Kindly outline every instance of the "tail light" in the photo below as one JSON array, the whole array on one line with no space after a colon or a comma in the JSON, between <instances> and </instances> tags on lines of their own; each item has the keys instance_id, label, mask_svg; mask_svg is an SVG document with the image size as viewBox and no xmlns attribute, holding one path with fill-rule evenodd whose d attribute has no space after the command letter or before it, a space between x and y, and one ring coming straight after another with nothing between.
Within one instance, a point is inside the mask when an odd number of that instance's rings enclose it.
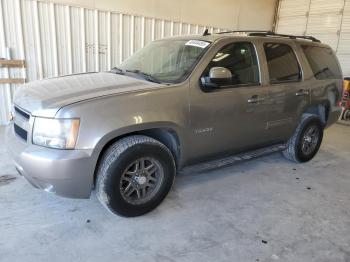
<instances>
[{"instance_id":1,"label":"tail light","mask_svg":"<svg viewBox=\"0 0 350 262\"><path fill-rule=\"evenodd\" d=\"M345 78L343 82L342 95L341 106L348 109L350 106L350 78Z\"/></svg>"},{"instance_id":2,"label":"tail light","mask_svg":"<svg viewBox=\"0 0 350 262\"><path fill-rule=\"evenodd\" d=\"M346 91L350 92L350 78L345 78L343 82L343 92Z\"/></svg>"}]
</instances>

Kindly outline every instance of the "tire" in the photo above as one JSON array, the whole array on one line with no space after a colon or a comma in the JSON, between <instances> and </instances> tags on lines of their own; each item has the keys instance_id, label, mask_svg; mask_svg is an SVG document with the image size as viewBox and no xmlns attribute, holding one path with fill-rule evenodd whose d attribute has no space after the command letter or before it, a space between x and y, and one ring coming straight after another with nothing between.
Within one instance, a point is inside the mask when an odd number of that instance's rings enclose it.
<instances>
[{"instance_id":1,"label":"tire","mask_svg":"<svg viewBox=\"0 0 350 262\"><path fill-rule=\"evenodd\" d=\"M341 120L348 121L350 120L350 110L349 109L345 109L342 115Z\"/></svg>"},{"instance_id":2,"label":"tire","mask_svg":"<svg viewBox=\"0 0 350 262\"><path fill-rule=\"evenodd\" d=\"M323 131L324 127L319 117L315 115L311 114L303 114L301 120L292 137L288 141L286 145L286 149L283 151L283 155L288 159L292 161L297 163L301 163L309 161L315 156L319 149L323 138ZM316 129L314 135L308 135L312 128ZM311 144L309 150L305 150L308 148L307 144Z\"/></svg>"},{"instance_id":3,"label":"tire","mask_svg":"<svg viewBox=\"0 0 350 262\"><path fill-rule=\"evenodd\" d=\"M169 149L164 145L156 140L146 136L137 135L123 138L110 146L104 154L100 162L97 173L96 193L99 200L108 210L115 214L126 217L133 217L142 215L156 208L164 199L170 190L174 181L176 170L174 159Z\"/></svg>"}]
</instances>

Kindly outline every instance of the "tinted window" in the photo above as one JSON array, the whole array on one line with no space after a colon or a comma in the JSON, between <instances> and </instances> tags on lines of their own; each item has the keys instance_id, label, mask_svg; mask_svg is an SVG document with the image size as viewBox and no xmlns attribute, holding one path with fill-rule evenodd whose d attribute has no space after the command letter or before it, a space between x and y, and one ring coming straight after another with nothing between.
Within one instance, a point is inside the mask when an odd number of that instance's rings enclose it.
<instances>
[{"instance_id":1,"label":"tinted window","mask_svg":"<svg viewBox=\"0 0 350 262\"><path fill-rule=\"evenodd\" d=\"M232 75L232 79L230 83L226 83L229 85L238 85L259 84L259 72L257 59L256 54L254 47L251 43L233 43L235 44L230 44L222 48L215 56L210 63L203 75L208 76L211 68L216 67L224 67L231 71Z\"/></svg>"},{"instance_id":2,"label":"tinted window","mask_svg":"<svg viewBox=\"0 0 350 262\"><path fill-rule=\"evenodd\" d=\"M335 56L330 48L319 47L313 46L301 46L306 56L314 75L316 79L334 79L341 78L341 71L338 64L337 60Z\"/></svg>"},{"instance_id":3,"label":"tinted window","mask_svg":"<svg viewBox=\"0 0 350 262\"><path fill-rule=\"evenodd\" d=\"M295 55L291 47L287 45L283 44L269 43L264 45L268 68L269 72L270 82L272 83L276 83L294 81L299 81L301 78L301 74L299 65Z\"/></svg>"}]
</instances>

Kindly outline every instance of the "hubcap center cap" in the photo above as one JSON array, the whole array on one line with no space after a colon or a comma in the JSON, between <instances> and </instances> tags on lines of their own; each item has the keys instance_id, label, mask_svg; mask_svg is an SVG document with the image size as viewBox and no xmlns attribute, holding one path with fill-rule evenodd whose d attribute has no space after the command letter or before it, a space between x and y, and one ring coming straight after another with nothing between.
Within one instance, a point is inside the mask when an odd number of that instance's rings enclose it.
<instances>
[{"instance_id":1,"label":"hubcap center cap","mask_svg":"<svg viewBox=\"0 0 350 262\"><path fill-rule=\"evenodd\" d=\"M312 137L311 136L307 136L306 138L305 136L305 141L309 143L312 141Z\"/></svg>"},{"instance_id":2,"label":"hubcap center cap","mask_svg":"<svg viewBox=\"0 0 350 262\"><path fill-rule=\"evenodd\" d=\"M147 181L146 177L144 176L140 176L138 179L138 183L141 185L145 184Z\"/></svg>"}]
</instances>

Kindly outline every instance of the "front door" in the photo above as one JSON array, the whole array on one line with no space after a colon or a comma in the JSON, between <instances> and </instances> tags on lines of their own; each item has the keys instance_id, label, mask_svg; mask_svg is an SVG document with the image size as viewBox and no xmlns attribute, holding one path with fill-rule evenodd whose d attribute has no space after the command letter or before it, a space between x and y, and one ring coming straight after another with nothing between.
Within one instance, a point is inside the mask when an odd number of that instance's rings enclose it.
<instances>
[{"instance_id":1,"label":"front door","mask_svg":"<svg viewBox=\"0 0 350 262\"><path fill-rule=\"evenodd\" d=\"M201 76L208 78L210 69L214 67L223 67L229 70L232 74L232 80L218 86L209 91L203 91L199 79L191 81L190 94L190 108L191 128L190 141L191 145L190 154L192 160L207 158L211 158L229 153L230 154L263 145L267 138L266 130L267 122L267 106L266 108L267 87L260 86L260 76L257 56L255 48L253 44L249 42L235 42L223 46L216 52Z\"/></svg>"}]
</instances>

